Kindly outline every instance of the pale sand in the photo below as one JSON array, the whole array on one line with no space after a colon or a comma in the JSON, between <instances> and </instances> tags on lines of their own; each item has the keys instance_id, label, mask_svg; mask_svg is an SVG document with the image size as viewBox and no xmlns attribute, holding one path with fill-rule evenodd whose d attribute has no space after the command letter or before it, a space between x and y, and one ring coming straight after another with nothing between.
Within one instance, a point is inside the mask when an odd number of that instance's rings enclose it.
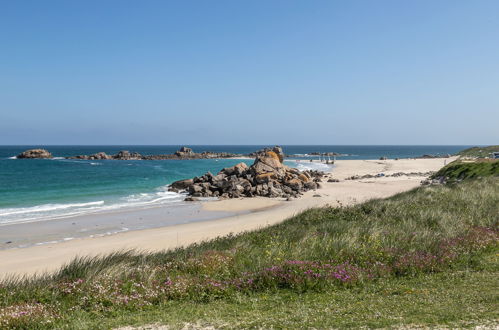
<instances>
[{"instance_id":1,"label":"pale sand","mask_svg":"<svg viewBox=\"0 0 499 330\"><path fill-rule=\"evenodd\" d=\"M166 227L133 231L102 237L77 239L67 242L0 251L0 277L38 274L54 271L77 256L93 256L105 254L115 251L134 249L142 251L158 251L183 246L224 235L257 229L280 222L293 215L312 207L327 205L346 205L360 202L375 198L384 198L417 187L424 177L388 177L360 180L343 180L344 178L356 175L403 172L420 172L435 171L454 159L410 159L381 161L373 160L339 160L333 169L332 176L341 180L337 183L323 183L323 188L313 192L308 192L301 198L289 202L281 200L263 198L237 199L202 203L206 210L221 211L251 211L240 215L214 220L177 225Z\"/></svg>"}]
</instances>

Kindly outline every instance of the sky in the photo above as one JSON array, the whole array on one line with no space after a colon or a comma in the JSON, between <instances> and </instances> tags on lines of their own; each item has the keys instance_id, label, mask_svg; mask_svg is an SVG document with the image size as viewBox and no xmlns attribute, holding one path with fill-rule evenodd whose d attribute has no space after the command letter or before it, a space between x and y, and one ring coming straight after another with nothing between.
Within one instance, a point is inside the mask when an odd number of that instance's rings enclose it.
<instances>
[{"instance_id":1,"label":"sky","mask_svg":"<svg viewBox=\"0 0 499 330\"><path fill-rule=\"evenodd\" d=\"M499 0L342 1L246 0L178 0L20 1L0 0L0 144L160 144L417 144L483 145L499 143Z\"/></svg>"}]
</instances>

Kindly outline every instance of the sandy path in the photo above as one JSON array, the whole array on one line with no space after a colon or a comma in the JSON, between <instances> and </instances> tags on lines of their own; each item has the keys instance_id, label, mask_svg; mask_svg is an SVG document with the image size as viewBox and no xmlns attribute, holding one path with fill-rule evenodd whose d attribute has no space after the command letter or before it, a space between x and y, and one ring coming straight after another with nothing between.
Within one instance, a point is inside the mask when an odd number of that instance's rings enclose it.
<instances>
[{"instance_id":1,"label":"sandy path","mask_svg":"<svg viewBox=\"0 0 499 330\"><path fill-rule=\"evenodd\" d=\"M229 200L203 203L203 207L208 210L243 211L252 211L249 213L215 220L121 233L111 236L79 239L61 243L0 251L0 277L39 274L56 270L76 256L92 256L104 254L119 250L137 249L143 251L157 251L182 246L223 235L251 230L280 222L293 215L311 207L326 205L351 204L374 198L382 198L417 187L423 177L409 177L405 176L360 180L341 180L354 175L376 174L381 172L388 174L399 172L423 172L439 170L444 164L445 159L405 159L396 161L346 160L337 161L336 166L333 170L333 177L343 181L336 183L324 183L323 188L315 192L308 192L301 198L289 202L280 200L261 198ZM453 159L446 159L447 163Z\"/></svg>"}]
</instances>

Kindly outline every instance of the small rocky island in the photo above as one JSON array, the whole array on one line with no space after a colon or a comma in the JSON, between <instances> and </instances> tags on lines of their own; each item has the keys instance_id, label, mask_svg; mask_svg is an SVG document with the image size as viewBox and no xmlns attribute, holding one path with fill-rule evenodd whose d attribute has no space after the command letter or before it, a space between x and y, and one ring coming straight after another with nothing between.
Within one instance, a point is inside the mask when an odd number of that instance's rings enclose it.
<instances>
[{"instance_id":1,"label":"small rocky island","mask_svg":"<svg viewBox=\"0 0 499 330\"><path fill-rule=\"evenodd\" d=\"M44 149L31 149L25 151L18 155L17 154L17 158L22 159L33 159L37 158L42 159L46 159L53 158L52 154L48 151Z\"/></svg>"},{"instance_id":2,"label":"small rocky island","mask_svg":"<svg viewBox=\"0 0 499 330\"><path fill-rule=\"evenodd\" d=\"M215 175L209 172L202 176L191 179L182 180L172 183L169 190L177 192L186 191L191 197L186 198L186 200L196 200L197 197L209 197L232 198L261 196L274 198L279 197L288 198L300 196L303 192L320 188L321 179L325 174L319 171L301 171L287 166L283 164L284 153L281 148L277 146L271 149L268 148L257 152L255 162L249 167L244 163L240 163L232 167L225 168Z\"/></svg>"},{"instance_id":3,"label":"small rocky island","mask_svg":"<svg viewBox=\"0 0 499 330\"><path fill-rule=\"evenodd\" d=\"M150 155L142 155L136 152L130 152L126 150L120 151L114 155L109 155L104 152L100 152L95 154L89 155L80 155L66 158L74 159L93 160L107 160L111 159L118 160L161 160L176 159L180 160L195 159L203 159L226 158L237 157L242 155L229 153L205 152L199 153L195 153L191 148L185 147L179 148L179 150L172 154Z\"/></svg>"}]
</instances>

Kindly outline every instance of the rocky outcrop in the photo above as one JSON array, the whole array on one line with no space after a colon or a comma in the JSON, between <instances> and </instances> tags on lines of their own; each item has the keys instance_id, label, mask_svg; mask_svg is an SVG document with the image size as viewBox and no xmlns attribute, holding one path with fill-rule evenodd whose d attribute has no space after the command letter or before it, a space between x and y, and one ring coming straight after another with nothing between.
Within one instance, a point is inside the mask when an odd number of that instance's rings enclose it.
<instances>
[{"instance_id":1,"label":"rocky outcrop","mask_svg":"<svg viewBox=\"0 0 499 330\"><path fill-rule=\"evenodd\" d=\"M25 158L26 159L31 159L40 158L42 159L53 158L52 154L48 151L44 149L31 149L25 151L18 155L17 154L17 158L21 159Z\"/></svg>"},{"instance_id":2,"label":"rocky outcrop","mask_svg":"<svg viewBox=\"0 0 499 330\"><path fill-rule=\"evenodd\" d=\"M209 159L226 158L239 157L243 155L222 152L221 153L213 152L205 152L199 153L191 152L193 153L187 152L178 151L173 154L153 155L143 156L142 160L167 160L171 159L175 160L175 159L179 160L200 159Z\"/></svg>"},{"instance_id":3,"label":"rocky outcrop","mask_svg":"<svg viewBox=\"0 0 499 330\"><path fill-rule=\"evenodd\" d=\"M193 150L191 148L185 147L181 147L176 153L175 151L175 155L182 158L183 157L188 157L194 154Z\"/></svg>"},{"instance_id":4,"label":"rocky outcrop","mask_svg":"<svg viewBox=\"0 0 499 330\"><path fill-rule=\"evenodd\" d=\"M71 158L78 159L97 160L102 160L113 159L113 157L109 155L108 155L104 152L100 152L95 154L86 156L87 155L82 155L74 157Z\"/></svg>"},{"instance_id":5,"label":"rocky outcrop","mask_svg":"<svg viewBox=\"0 0 499 330\"><path fill-rule=\"evenodd\" d=\"M80 155L66 158L72 159L95 160L105 159L126 160L160 160L177 159L181 160L192 159L206 159L227 158L241 156L236 154L227 153L205 152L199 153L195 153L191 148L183 147L173 154L153 155L141 155L140 153L127 151L127 150L120 151L116 154L111 156L103 152L101 152L91 155Z\"/></svg>"},{"instance_id":6,"label":"rocky outcrop","mask_svg":"<svg viewBox=\"0 0 499 330\"><path fill-rule=\"evenodd\" d=\"M424 154L424 155L417 157L414 158L419 159L425 159L442 158L448 158L452 156L450 154L442 155L438 155Z\"/></svg>"},{"instance_id":7,"label":"rocky outcrop","mask_svg":"<svg viewBox=\"0 0 499 330\"><path fill-rule=\"evenodd\" d=\"M123 150L114 155L108 155L104 152L100 152L95 154L89 155L80 155L72 157L66 157L70 159L95 160L108 160L112 159L119 160L138 160L143 159L142 155L136 152L130 152L126 150Z\"/></svg>"},{"instance_id":8,"label":"rocky outcrop","mask_svg":"<svg viewBox=\"0 0 499 330\"><path fill-rule=\"evenodd\" d=\"M119 151L117 154L113 156L113 159L122 160L140 160L144 157L139 153L135 152L130 152L126 150L122 150L124 151Z\"/></svg>"},{"instance_id":9,"label":"rocky outcrop","mask_svg":"<svg viewBox=\"0 0 499 330\"><path fill-rule=\"evenodd\" d=\"M275 147L271 149L266 149L256 152L256 158L253 164L249 166L245 163L240 163L234 166L222 169L216 176L209 172L202 176L175 182L170 186L170 191L185 191L192 197L209 197L232 198L260 196L269 197L281 197L286 198L297 197L305 191L318 189L324 173L317 171L305 171L301 172L297 169L291 168L283 164L284 154L280 147Z\"/></svg>"},{"instance_id":10,"label":"rocky outcrop","mask_svg":"<svg viewBox=\"0 0 499 330\"><path fill-rule=\"evenodd\" d=\"M357 175L355 175L347 178L344 180L357 180L374 178L387 177L396 177L405 176L412 177L429 176L434 174L436 172L430 171L426 172L397 172L392 174L388 174L386 175L383 173L379 173L374 175L370 174L362 175L363 176Z\"/></svg>"}]
</instances>

